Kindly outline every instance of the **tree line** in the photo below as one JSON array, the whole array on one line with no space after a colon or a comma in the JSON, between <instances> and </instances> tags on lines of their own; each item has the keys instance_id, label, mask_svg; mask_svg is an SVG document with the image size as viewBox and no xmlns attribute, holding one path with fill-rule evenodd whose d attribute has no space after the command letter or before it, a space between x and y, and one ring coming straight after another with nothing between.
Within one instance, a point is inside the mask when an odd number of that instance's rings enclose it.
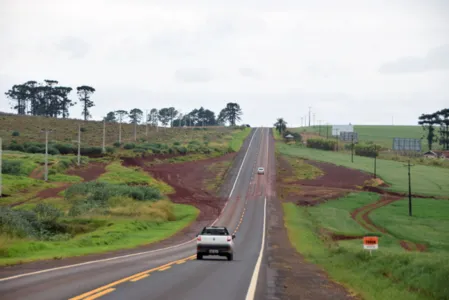
<instances>
[{"instance_id":1,"label":"tree line","mask_svg":"<svg viewBox=\"0 0 449 300\"><path fill-rule=\"evenodd\" d=\"M5 94L12 102L12 108L20 115L27 115L40 116L69 118L69 108L78 104L68 97L73 89L70 87L59 85L58 80L53 80L45 79L44 82L28 81L22 84L13 85ZM90 99L95 90L93 87L85 85L76 87L77 96L82 106L82 115L86 121L90 116L90 108L94 106L94 102Z\"/></svg>"},{"instance_id":2,"label":"tree line","mask_svg":"<svg viewBox=\"0 0 449 300\"><path fill-rule=\"evenodd\" d=\"M129 118L129 123L134 124L148 123L153 126L158 126L160 122L164 126L170 125L171 127L192 126L223 126L227 124L235 126L237 122L241 120L242 110L238 103L229 102L217 115L212 111L203 107L198 109L194 109L188 113L184 114L180 113L175 107L167 107L159 109L154 108L144 113L141 109L137 108L132 109L129 111L123 110L111 111L104 117L104 121L113 123L118 122L120 123L126 121L125 118Z\"/></svg>"},{"instance_id":3,"label":"tree line","mask_svg":"<svg viewBox=\"0 0 449 300\"><path fill-rule=\"evenodd\" d=\"M430 151L434 143L438 142L442 146L444 150L449 150L449 109L446 108L435 112L430 114L422 114L419 118L418 124L422 125L423 128L426 132L426 138L428 145ZM437 127L440 129L437 132Z\"/></svg>"},{"instance_id":4,"label":"tree line","mask_svg":"<svg viewBox=\"0 0 449 300\"><path fill-rule=\"evenodd\" d=\"M160 123L164 126L169 125L173 127L186 126L211 126L228 124L234 126L241 120L242 110L238 103L229 102L217 115L212 111L203 107L193 110L186 114L181 114L175 107L167 107L159 109L153 108L147 113L138 108L131 109L130 111L123 110L111 111L103 118L107 122L122 122L128 117L131 124L138 124L147 122L155 127ZM70 87L59 85L58 80L53 80L45 79L43 82L31 81L15 85L5 93L12 103L12 108L20 115L26 115L68 118L70 108L78 103L68 97L73 89ZM96 105L91 99L92 94L96 91L92 86L83 85L76 87L77 96L79 101L82 106L82 115L85 121L91 117L90 108Z\"/></svg>"}]
</instances>

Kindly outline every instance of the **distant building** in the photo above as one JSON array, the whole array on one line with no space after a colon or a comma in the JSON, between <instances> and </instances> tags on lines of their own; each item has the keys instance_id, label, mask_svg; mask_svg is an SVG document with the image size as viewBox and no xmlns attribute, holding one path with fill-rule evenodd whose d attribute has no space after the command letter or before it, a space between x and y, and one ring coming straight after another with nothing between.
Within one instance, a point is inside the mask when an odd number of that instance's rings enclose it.
<instances>
[{"instance_id":1,"label":"distant building","mask_svg":"<svg viewBox=\"0 0 449 300\"><path fill-rule=\"evenodd\" d=\"M435 151L428 151L423 154L424 157L427 158L434 158L447 159L445 158L449 157L448 153L441 151L433 150Z\"/></svg>"}]
</instances>

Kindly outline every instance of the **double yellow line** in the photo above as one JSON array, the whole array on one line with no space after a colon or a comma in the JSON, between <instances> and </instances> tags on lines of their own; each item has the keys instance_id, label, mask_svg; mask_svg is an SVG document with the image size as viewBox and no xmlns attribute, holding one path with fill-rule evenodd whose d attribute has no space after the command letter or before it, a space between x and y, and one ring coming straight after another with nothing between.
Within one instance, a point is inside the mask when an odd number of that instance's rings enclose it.
<instances>
[{"instance_id":1,"label":"double yellow line","mask_svg":"<svg viewBox=\"0 0 449 300\"><path fill-rule=\"evenodd\" d=\"M147 270L133 275L116 281L106 285L85 293L75 297L68 299L71 300L93 300L112 292L115 291L115 286L128 281L133 282L143 279L149 276L151 272L160 271L164 271L171 268L172 265L185 263L188 260L192 260L196 258L196 254L188 257L177 260L158 267Z\"/></svg>"}]
</instances>

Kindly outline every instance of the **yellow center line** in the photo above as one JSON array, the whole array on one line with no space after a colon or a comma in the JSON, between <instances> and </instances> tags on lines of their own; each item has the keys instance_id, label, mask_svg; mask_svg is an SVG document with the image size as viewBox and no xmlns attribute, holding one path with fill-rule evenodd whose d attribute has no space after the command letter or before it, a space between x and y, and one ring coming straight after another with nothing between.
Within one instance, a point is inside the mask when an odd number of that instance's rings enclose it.
<instances>
[{"instance_id":1,"label":"yellow center line","mask_svg":"<svg viewBox=\"0 0 449 300\"><path fill-rule=\"evenodd\" d=\"M171 268L171 266L167 266L163 268L159 268L158 271L164 271Z\"/></svg>"},{"instance_id":2,"label":"yellow center line","mask_svg":"<svg viewBox=\"0 0 449 300\"><path fill-rule=\"evenodd\" d=\"M134 278L129 281L134 282L135 282L139 280L143 279L151 275L149 274L145 274L139 277Z\"/></svg>"},{"instance_id":3,"label":"yellow center line","mask_svg":"<svg viewBox=\"0 0 449 300\"><path fill-rule=\"evenodd\" d=\"M84 299L86 300L93 300L101 297L105 295L114 291L116 289L114 288L110 288L108 289L107 289L103 291L93 295L87 298Z\"/></svg>"},{"instance_id":4,"label":"yellow center line","mask_svg":"<svg viewBox=\"0 0 449 300\"><path fill-rule=\"evenodd\" d=\"M183 260L181 261L176 262L176 264L179 264L177 265L185 263L187 261L185 260Z\"/></svg>"},{"instance_id":5,"label":"yellow center line","mask_svg":"<svg viewBox=\"0 0 449 300\"><path fill-rule=\"evenodd\" d=\"M130 276L116 281L106 285L93 290L80 295L69 299L70 300L79 300L83 299L85 300L89 298L85 298L105 290L130 280L141 276L154 271L170 266L175 263L182 260L188 259L192 259L197 256L190 256L192 257L185 258L170 262L164 265L144 271Z\"/></svg>"}]
</instances>

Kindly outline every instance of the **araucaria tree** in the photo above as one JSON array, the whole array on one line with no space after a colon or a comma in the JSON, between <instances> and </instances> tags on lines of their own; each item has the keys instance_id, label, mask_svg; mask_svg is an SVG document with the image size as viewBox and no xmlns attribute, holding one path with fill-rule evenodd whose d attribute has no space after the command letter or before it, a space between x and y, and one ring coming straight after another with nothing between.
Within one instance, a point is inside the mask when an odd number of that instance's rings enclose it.
<instances>
[{"instance_id":1,"label":"araucaria tree","mask_svg":"<svg viewBox=\"0 0 449 300\"><path fill-rule=\"evenodd\" d=\"M139 124L141 121L143 115L143 111L137 108L133 108L129 113L130 123L133 124Z\"/></svg>"},{"instance_id":2,"label":"araucaria tree","mask_svg":"<svg viewBox=\"0 0 449 300\"><path fill-rule=\"evenodd\" d=\"M82 102L83 106L82 115L84 116L84 120L87 120L91 115L89 109L94 106L94 102L90 100L90 96L95 92L95 88L88 86L80 86L78 87L77 88L77 92L80 102Z\"/></svg>"},{"instance_id":3,"label":"araucaria tree","mask_svg":"<svg viewBox=\"0 0 449 300\"><path fill-rule=\"evenodd\" d=\"M219 119L221 122L224 121L228 121L231 126L235 126L237 121L241 120L240 116L242 115L242 110L239 105L238 103L234 103L230 102L231 103L227 103L226 107L221 111L219 115Z\"/></svg>"},{"instance_id":4,"label":"araucaria tree","mask_svg":"<svg viewBox=\"0 0 449 300\"><path fill-rule=\"evenodd\" d=\"M30 114L36 116L56 117L61 116L66 119L69 115L69 108L75 104L69 99L69 95L73 88L58 85L58 81L46 79L43 84L35 81L27 81L27 83L15 85L4 94L14 103L12 107L20 115Z\"/></svg>"},{"instance_id":5,"label":"araucaria tree","mask_svg":"<svg viewBox=\"0 0 449 300\"><path fill-rule=\"evenodd\" d=\"M435 125L439 124L438 116L437 112L432 114L423 114L419 117L419 121L418 124L422 125L423 129L427 131L427 135L426 137L429 150L432 150L433 143L437 141L438 140L437 136L435 132Z\"/></svg>"},{"instance_id":6,"label":"araucaria tree","mask_svg":"<svg viewBox=\"0 0 449 300\"><path fill-rule=\"evenodd\" d=\"M286 124L288 123L282 118L278 118L276 123L274 125L276 129L279 133L279 134L283 134L287 128Z\"/></svg>"}]
</instances>

